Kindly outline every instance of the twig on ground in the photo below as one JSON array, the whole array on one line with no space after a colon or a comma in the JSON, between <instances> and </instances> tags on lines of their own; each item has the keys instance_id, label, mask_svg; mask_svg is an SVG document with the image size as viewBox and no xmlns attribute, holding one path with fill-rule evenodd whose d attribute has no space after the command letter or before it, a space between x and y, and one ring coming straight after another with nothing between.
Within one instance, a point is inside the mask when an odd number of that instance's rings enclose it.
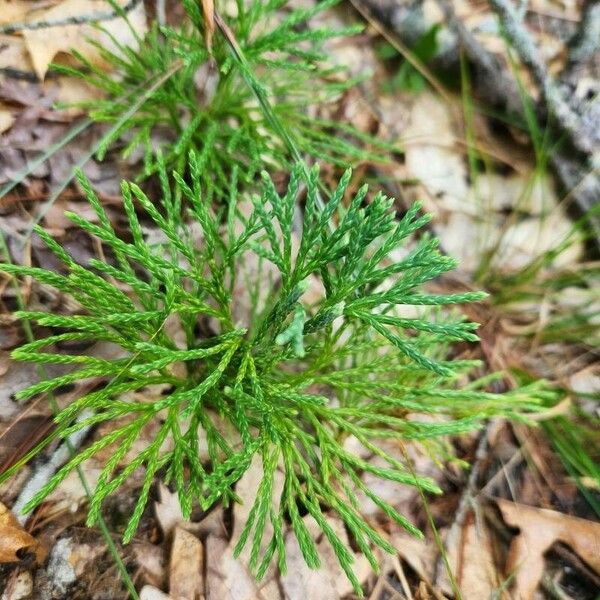
<instances>
[{"instance_id":1,"label":"twig on ground","mask_svg":"<svg viewBox=\"0 0 600 600\"><path fill-rule=\"evenodd\" d=\"M394 556L392 559L392 565L397 576L402 586L404 593L408 600L414 600L413 596L410 589L407 579L398 556Z\"/></svg>"},{"instance_id":2,"label":"twig on ground","mask_svg":"<svg viewBox=\"0 0 600 600\"><path fill-rule=\"evenodd\" d=\"M520 104L519 94L515 82L506 74L497 58L493 54L489 53L468 29L456 14L452 3L448 0L436 0L450 28L456 35L460 41L460 45L466 56L478 71L478 80L485 81L485 86L480 86L479 91L487 102L496 102L502 98L510 110L518 111Z\"/></svg>"},{"instance_id":3,"label":"twig on ground","mask_svg":"<svg viewBox=\"0 0 600 600\"><path fill-rule=\"evenodd\" d=\"M355 9L391 46L425 78L441 97L448 101L450 97L427 66L400 40L395 36L377 19L373 15L365 3L358 0L350 0L350 2Z\"/></svg>"},{"instance_id":4,"label":"twig on ground","mask_svg":"<svg viewBox=\"0 0 600 600\"><path fill-rule=\"evenodd\" d=\"M549 111L563 117L561 122L556 123L552 134L554 142L560 140L564 132L572 139L573 148L565 147L564 143L554 145L549 159L562 192L574 201L580 214L586 215L595 248L600 250L600 215L590 211L598 204L600 196L600 174L594 159L600 152L596 138L598 128L590 125L596 117L590 114L590 102L583 102L576 106L571 106L566 102L562 88L549 77L529 34L524 28L515 9L508 7L507 0L493 0L502 18L509 13L509 24L514 25L512 33L516 40L525 37L519 53L524 64L535 69L536 83L543 82L541 86L550 101L545 97L534 107L541 122L547 118ZM449 0L437 0L448 24L459 40L459 44L476 73L473 82L475 95L495 108L525 118L525 108L516 83L508 71L491 52L482 45L460 19ZM586 48L579 56L588 56L600 37L593 35L600 20L599 0L588 0L585 11L586 18L592 21L581 25L581 32L572 40L573 48L583 43ZM361 4L365 4L403 40L408 34L403 27L397 27L395 10L382 11L378 0L362 0ZM458 67L460 52L446 54L445 68Z\"/></svg>"},{"instance_id":5,"label":"twig on ground","mask_svg":"<svg viewBox=\"0 0 600 600\"><path fill-rule=\"evenodd\" d=\"M510 42L518 54L520 59L530 72L542 92L549 110L559 122L562 129L570 135L572 143L582 152L593 152L595 144L581 126L580 116L570 107L568 102L549 74L546 66L539 55L537 48L530 35L515 9L508 0L490 0L490 4L494 9Z\"/></svg>"},{"instance_id":6,"label":"twig on ground","mask_svg":"<svg viewBox=\"0 0 600 600\"><path fill-rule=\"evenodd\" d=\"M474 460L472 464L467 482L460 499L455 518L450 528L446 537L445 544L446 548L459 536L465 522L466 517L472 507L476 494L477 481L479 477L482 463L487 455L489 444L489 439L500 425L501 421L495 420L491 420L484 429L480 432L479 436ZM442 572L443 566L441 558L436 563L433 576L433 581L437 581L439 576Z\"/></svg>"},{"instance_id":7,"label":"twig on ground","mask_svg":"<svg viewBox=\"0 0 600 600\"><path fill-rule=\"evenodd\" d=\"M156 0L156 17L158 24L162 27L166 25L166 0Z\"/></svg>"},{"instance_id":8,"label":"twig on ground","mask_svg":"<svg viewBox=\"0 0 600 600\"><path fill-rule=\"evenodd\" d=\"M583 9L578 29L569 44L569 53L567 69L568 70L578 63L587 62L596 52L600 50L600 0L586 0Z\"/></svg>"}]
</instances>

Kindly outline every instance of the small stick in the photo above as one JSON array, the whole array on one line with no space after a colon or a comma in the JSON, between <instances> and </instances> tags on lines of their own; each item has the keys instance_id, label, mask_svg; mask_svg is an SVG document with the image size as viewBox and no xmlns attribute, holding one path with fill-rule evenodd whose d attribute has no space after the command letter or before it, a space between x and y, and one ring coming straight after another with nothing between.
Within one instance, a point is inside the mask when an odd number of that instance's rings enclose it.
<instances>
[{"instance_id":1,"label":"small stick","mask_svg":"<svg viewBox=\"0 0 600 600\"><path fill-rule=\"evenodd\" d=\"M491 5L497 14L508 37L524 65L528 68L544 96L549 109L559 121L563 129L568 132L574 145L583 152L592 152L594 148L594 143L582 129L580 125L580 117L569 105L563 94L555 84L553 79L548 73L546 66L540 57L537 49L529 33L521 21L514 7L506 0L490 0Z\"/></svg>"}]
</instances>

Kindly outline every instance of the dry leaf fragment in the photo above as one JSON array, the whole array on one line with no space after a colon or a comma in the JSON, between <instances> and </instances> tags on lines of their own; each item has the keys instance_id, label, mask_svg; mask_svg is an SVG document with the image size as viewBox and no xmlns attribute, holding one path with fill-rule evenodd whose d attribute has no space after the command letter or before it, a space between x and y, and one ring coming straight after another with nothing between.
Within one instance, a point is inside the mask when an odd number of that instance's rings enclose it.
<instances>
[{"instance_id":1,"label":"dry leaf fragment","mask_svg":"<svg viewBox=\"0 0 600 600\"><path fill-rule=\"evenodd\" d=\"M198 600L204 589L203 573L204 551L201 541L197 537L181 528L175 528L170 562L169 595L178 600Z\"/></svg>"},{"instance_id":2,"label":"dry leaf fragment","mask_svg":"<svg viewBox=\"0 0 600 600\"><path fill-rule=\"evenodd\" d=\"M145 585L142 589L140 593L140 600L172 600L172 597L166 594L160 590L155 587L150 585Z\"/></svg>"},{"instance_id":3,"label":"dry leaf fragment","mask_svg":"<svg viewBox=\"0 0 600 600\"><path fill-rule=\"evenodd\" d=\"M231 542L232 547L236 546L247 522L256 497L256 492L264 476L264 469L261 460L256 454L248 469L236 484L236 493L240 500L233 506L233 530ZM280 470L276 470L274 474L273 488L271 496L276 511L279 506L279 501L284 485L284 477ZM273 534L273 527L268 519L265 524L261 548L261 554L265 552ZM240 554L240 559L244 564L248 564L250 557L252 542L248 540Z\"/></svg>"},{"instance_id":4,"label":"dry leaf fragment","mask_svg":"<svg viewBox=\"0 0 600 600\"><path fill-rule=\"evenodd\" d=\"M395 531L391 536L391 543L397 550L400 556L419 576L423 580L429 582L434 574L437 557L437 551L434 545L430 544L425 540L416 538L404 530Z\"/></svg>"},{"instance_id":5,"label":"dry leaf fragment","mask_svg":"<svg viewBox=\"0 0 600 600\"><path fill-rule=\"evenodd\" d=\"M255 578L249 572L246 566L242 564L241 560L234 558L232 549L226 540L214 535L209 535L206 541L207 578L206 589L207 600L255 600L258 596L258 590Z\"/></svg>"},{"instance_id":6,"label":"dry leaf fragment","mask_svg":"<svg viewBox=\"0 0 600 600\"><path fill-rule=\"evenodd\" d=\"M16 552L25 548L30 549L36 553L36 557L39 557L39 547L38 543L19 523L16 518L12 513L4 504L0 503L0 563L18 562L20 559Z\"/></svg>"},{"instance_id":7,"label":"dry leaf fragment","mask_svg":"<svg viewBox=\"0 0 600 600\"><path fill-rule=\"evenodd\" d=\"M222 517L222 509L215 509L204 515L200 522L191 522L186 520L182 514L180 501L178 495L172 492L161 482L159 485L159 497L160 501L154 504L156 517L161 530L165 537L169 537L176 527L202 537L211 533L224 536L226 533Z\"/></svg>"},{"instance_id":8,"label":"dry leaf fragment","mask_svg":"<svg viewBox=\"0 0 600 600\"><path fill-rule=\"evenodd\" d=\"M159 501L154 504L156 517L160 527L165 537L169 536L177 525L185 520L181 512L181 506L177 494L173 493L161 482L159 484Z\"/></svg>"},{"instance_id":9,"label":"dry leaf fragment","mask_svg":"<svg viewBox=\"0 0 600 600\"><path fill-rule=\"evenodd\" d=\"M10 24L22 20L31 8L30 3L22 0L0 0L0 24Z\"/></svg>"},{"instance_id":10,"label":"dry leaf fragment","mask_svg":"<svg viewBox=\"0 0 600 600\"><path fill-rule=\"evenodd\" d=\"M80 51L85 57L98 66L108 67L101 58L100 51L89 43L90 39L100 42L102 46L111 51L118 51L113 42L90 22L82 25L78 24L58 25L45 28L24 30L22 34L35 71L40 80L43 80L50 64L59 52L68 53L73 49ZM107 3L103 0L67 0L37 15L35 20L54 21L62 21L70 17L90 17L96 13L106 13ZM103 26L109 30L116 40L123 45L137 49L137 40L127 22L119 16L102 22ZM128 13L129 22L140 38L144 35L147 28L143 1ZM123 7L124 1L118 2Z\"/></svg>"},{"instance_id":11,"label":"dry leaf fragment","mask_svg":"<svg viewBox=\"0 0 600 600\"><path fill-rule=\"evenodd\" d=\"M322 560L321 568L315 570L308 567L300 549L296 536L291 531L286 534L285 545L288 570L286 575L281 577L281 583L286 596L291 599L314 600L336 600L347 596L352 593L352 586L344 573L332 548L324 535L317 545L318 553ZM372 572L365 555L355 553L352 568L361 586ZM345 546L349 546L348 534L341 519L325 516L327 522ZM320 530L312 518L307 516L304 521L313 538L317 538Z\"/></svg>"},{"instance_id":12,"label":"dry leaf fragment","mask_svg":"<svg viewBox=\"0 0 600 600\"><path fill-rule=\"evenodd\" d=\"M132 550L136 561L141 571L141 577L143 582L151 586L163 587L166 577L165 558L163 545L155 545L145 541L132 544Z\"/></svg>"},{"instance_id":13,"label":"dry leaf fragment","mask_svg":"<svg viewBox=\"0 0 600 600\"><path fill-rule=\"evenodd\" d=\"M14 35L8 35L0 34L0 68L5 69L10 68L27 72L31 71L31 64L24 41L21 37Z\"/></svg>"},{"instance_id":14,"label":"dry leaf fragment","mask_svg":"<svg viewBox=\"0 0 600 600\"><path fill-rule=\"evenodd\" d=\"M555 542L561 542L567 545L585 562L600 574L600 523L574 517L555 511L527 506L498 498L497 503L507 524L519 528L520 532L514 539L510 548L506 567L507 573L515 573L515 585L516 597L522 600L532 600L542 576L544 568L544 554Z\"/></svg>"},{"instance_id":15,"label":"dry leaf fragment","mask_svg":"<svg viewBox=\"0 0 600 600\"><path fill-rule=\"evenodd\" d=\"M288 534L286 538L286 557L288 568L288 573L281 577L281 583L287 597L309 600L338 600L339 596L334 583L326 568L315 570L308 567L303 557L297 540L294 535Z\"/></svg>"},{"instance_id":16,"label":"dry leaf fragment","mask_svg":"<svg viewBox=\"0 0 600 600\"><path fill-rule=\"evenodd\" d=\"M0 133L7 131L12 126L15 121L15 117L12 110L4 104L0 103Z\"/></svg>"},{"instance_id":17,"label":"dry leaf fragment","mask_svg":"<svg viewBox=\"0 0 600 600\"><path fill-rule=\"evenodd\" d=\"M483 598L492 598L500 583L494 563L492 545L489 533L484 523L477 520L474 512L470 510L461 526L451 528L445 543L448 556L448 560L464 600L479 600ZM446 570L441 570L438 583L444 592L451 595L452 590Z\"/></svg>"}]
</instances>

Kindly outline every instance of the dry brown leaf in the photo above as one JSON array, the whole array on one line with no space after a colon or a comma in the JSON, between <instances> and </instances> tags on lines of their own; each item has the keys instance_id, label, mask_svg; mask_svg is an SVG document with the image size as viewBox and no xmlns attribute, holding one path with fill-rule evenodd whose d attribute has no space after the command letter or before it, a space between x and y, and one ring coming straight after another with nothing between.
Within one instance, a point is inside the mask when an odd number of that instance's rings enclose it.
<instances>
[{"instance_id":1,"label":"dry brown leaf","mask_svg":"<svg viewBox=\"0 0 600 600\"><path fill-rule=\"evenodd\" d=\"M572 375L569 379L570 386L573 391L579 394L595 394L600 393L600 366L596 363L585 368Z\"/></svg>"},{"instance_id":2,"label":"dry brown leaf","mask_svg":"<svg viewBox=\"0 0 600 600\"><path fill-rule=\"evenodd\" d=\"M397 549L398 553L404 560L419 576L423 581L430 581L434 573L438 554L435 545L428 543L427 540L416 538L404 530L399 530L391 535L391 543Z\"/></svg>"},{"instance_id":3,"label":"dry brown leaf","mask_svg":"<svg viewBox=\"0 0 600 600\"><path fill-rule=\"evenodd\" d=\"M403 128L401 141L405 151L407 177L418 179L425 194L426 209L434 214L436 232L446 252L458 259L465 270L475 270L486 251L494 249L494 256L501 257L503 269L518 270L565 239L572 227L569 218L559 205L559 199L550 178L537 177L531 168L522 174L505 175L482 173L475 184L469 182L467 165L460 130L454 124L455 118L451 105L431 93L425 93L411 106L408 124ZM574 243L554 258L554 265L567 266L579 260L584 246L575 238ZM504 213L511 210L510 218Z\"/></svg>"},{"instance_id":4,"label":"dry brown leaf","mask_svg":"<svg viewBox=\"0 0 600 600\"><path fill-rule=\"evenodd\" d=\"M472 510L467 515L461 527L455 527L451 528L445 543L449 563L464 600L479 600L493 597L495 591L500 584L493 558L493 550L489 533L483 522L477 521ZM443 591L451 595L452 591L446 570L442 570L438 582Z\"/></svg>"},{"instance_id":5,"label":"dry brown leaf","mask_svg":"<svg viewBox=\"0 0 600 600\"><path fill-rule=\"evenodd\" d=\"M49 494L46 499L48 503L46 516L56 515L65 512L75 513L87 498L86 491L82 484L77 470L72 470L63 480L58 487ZM102 464L93 458L84 463L83 470L88 485L92 487L96 485L102 470Z\"/></svg>"},{"instance_id":6,"label":"dry brown leaf","mask_svg":"<svg viewBox=\"0 0 600 600\"><path fill-rule=\"evenodd\" d=\"M157 588L151 585L147 585L142 588L140 595L140 600L173 600L172 597L166 594Z\"/></svg>"},{"instance_id":7,"label":"dry brown leaf","mask_svg":"<svg viewBox=\"0 0 600 600\"><path fill-rule=\"evenodd\" d=\"M178 600L198 600L204 589L204 549L202 543L197 537L181 528L175 528L170 560L169 589L169 595Z\"/></svg>"},{"instance_id":8,"label":"dry brown leaf","mask_svg":"<svg viewBox=\"0 0 600 600\"><path fill-rule=\"evenodd\" d=\"M214 13L214 0L202 0L202 9L204 21L205 29L205 40L207 48L210 53L212 50L212 41L214 33L215 28Z\"/></svg>"},{"instance_id":9,"label":"dry brown leaf","mask_svg":"<svg viewBox=\"0 0 600 600\"><path fill-rule=\"evenodd\" d=\"M5 105L0 102L0 133L7 131L12 126L15 121L14 111Z\"/></svg>"},{"instance_id":10,"label":"dry brown leaf","mask_svg":"<svg viewBox=\"0 0 600 600\"><path fill-rule=\"evenodd\" d=\"M322 561L321 568L314 570L307 566L294 533L290 531L286 536L285 544L288 573L280 578L286 597L307 600L336 600L352 593L352 586L345 575L333 550L324 535L316 546ZM359 582L363 584L372 571L365 555L355 553L352 567ZM344 545L349 545L348 534L341 520L328 516L324 517ZM307 516L303 519L314 540L319 537L320 529L311 517Z\"/></svg>"},{"instance_id":11,"label":"dry brown leaf","mask_svg":"<svg viewBox=\"0 0 600 600\"><path fill-rule=\"evenodd\" d=\"M24 21L28 13L29 13L34 9L40 8L40 2L32 2L29 0L0 0L0 24L12 24L18 22ZM47 2L44 4L51 4L51 2Z\"/></svg>"},{"instance_id":12,"label":"dry brown leaf","mask_svg":"<svg viewBox=\"0 0 600 600\"><path fill-rule=\"evenodd\" d=\"M71 552L68 560L74 571L77 578L81 578L85 573L94 568L95 561L105 553L106 548L101 542L97 541L92 544L80 543L73 543L71 547Z\"/></svg>"},{"instance_id":13,"label":"dry brown leaf","mask_svg":"<svg viewBox=\"0 0 600 600\"><path fill-rule=\"evenodd\" d=\"M554 511L515 503L497 498L497 503L508 525L520 528L520 533L514 538L509 551L506 568L507 574L515 573L515 586L516 596L521 600L532 600L544 572L544 554L553 544L560 542L569 546L589 566L600 573L600 524Z\"/></svg>"},{"instance_id":14,"label":"dry brown leaf","mask_svg":"<svg viewBox=\"0 0 600 600\"><path fill-rule=\"evenodd\" d=\"M206 541L206 558L207 562L206 575L206 600L255 600L258 594L257 584L255 579L241 561L233 557L232 548L227 541L214 535L209 535Z\"/></svg>"},{"instance_id":15,"label":"dry brown leaf","mask_svg":"<svg viewBox=\"0 0 600 600\"><path fill-rule=\"evenodd\" d=\"M43 80L50 64L59 53L69 53L72 49L76 49L93 63L101 67L108 67L101 57L100 51L89 43L90 39L100 42L103 47L109 50L118 51L113 42L104 34L91 24L58 25L39 29L24 30L22 34L35 71L41 81ZM79 17L106 12L108 6L104 0L67 0L36 15L36 20L54 21L63 20L70 17ZM137 40L126 21L120 17L101 22L121 44L137 49ZM147 29L144 4L140 3L128 13L128 21L141 38Z\"/></svg>"},{"instance_id":16,"label":"dry brown leaf","mask_svg":"<svg viewBox=\"0 0 600 600\"><path fill-rule=\"evenodd\" d=\"M8 35L0 34L0 68L5 69L14 69L27 72L31 71L31 64L24 41L21 37L14 35Z\"/></svg>"},{"instance_id":17,"label":"dry brown leaf","mask_svg":"<svg viewBox=\"0 0 600 600\"><path fill-rule=\"evenodd\" d=\"M255 455L248 469L236 484L236 493L240 500L233 506L233 530L231 542L231 546L235 547L239 540L255 500L257 491L264 475L264 469L260 457ZM275 470L272 497L274 510L278 509L280 499L284 484L284 477L281 471ZM265 551L272 538L273 530L271 523L266 520L261 547L261 554ZM249 540L244 547L240 554L240 559L243 563L248 564L252 544Z\"/></svg>"},{"instance_id":18,"label":"dry brown leaf","mask_svg":"<svg viewBox=\"0 0 600 600\"><path fill-rule=\"evenodd\" d=\"M41 415L35 415L31 417L26 416L9 421L6 427L3 426L0 437L0 473L9 468L14 464L25 454L34 447L51 428L52 424L51 418Z\"/></svg>"},{"instance_id":19,"label":"dry brown leaf","mask_svg":"<svg viewBox=\"0 0 600 600\"><path fill-rule=\"evenodd\" d=\"M20 558L17 554L18 550L28 549L36 553L36 557L40 558L40 548L38 542L27 532L23 528L12 513L4 504L0 503L0 563L4 563L19 562Z\"/></svg>"},{"instance_id":20,"label":"dry brown leaf","mask_svg":"<svg viewBox=\"0 0 600 600\"><path fill-rule=\"evenodd\" d=\"M198 522L191 522L186 520L183 516L181 510L181 505L177 494L170 491L161 481L159 484L159 501L155 503L155 514L162 532L165 537L169 537L176 527L187 531L201 537L211 534L226 536L225 526L223 521L222 508L213 509Z\"/></svg>"},{"instance_id":21,"label":"dry brown leaf","mask_svg":"<svg viewBox=\"0 0 600 600\"><path fill-rule=\"evenodd\" d=\"M159 484L159 501L154 504L156 518L164 536L167 537L171 534L177 525L184 521L178 496L170 491L161 481Z\"/></svg>"},{"instance_id":22,"label":"dry brown leaf","mask_svg":"<svg viewBox=\"0 0 600 600\"><path fill-rule=\"evenodd\" d=\"M103 91L90 85L84 81L70 77L60 77L52 82L56 95L56 100L57 104L73 105L84 102L98 99L103 96ZM75 105L70 107L61 109L62 114L72 118L83 114L83 110ZM42 85L46 86L47 82Z\"/></svg>"},{"instance_id":23,"label":"dry brown leaf","mask_svg":"<svg viewBox=\"0 0 600 600\"><path fill-rule=\"evenodd\" d=\"M141 570L141 574L144 582L152 586L162 587L166 578L164 549L163 545L155 545L148 542L139 542L132 544L132 550L138 565Z\"/></svg>"},{"instance_id":24,"label":"dry brown leaf","mask_svg":"<svg viewBox=\"0 0 600 600\"><path fill-rule=\"evenodd\" d=\"M338 600L339 596L336 590L335 583L325 567L314 571L307 566L297 541L294 535L289 534L286 538L285 550L288 569L288 573L280 579L287 598L301 598L307 600Z\"/></svg>"}]
</instances>

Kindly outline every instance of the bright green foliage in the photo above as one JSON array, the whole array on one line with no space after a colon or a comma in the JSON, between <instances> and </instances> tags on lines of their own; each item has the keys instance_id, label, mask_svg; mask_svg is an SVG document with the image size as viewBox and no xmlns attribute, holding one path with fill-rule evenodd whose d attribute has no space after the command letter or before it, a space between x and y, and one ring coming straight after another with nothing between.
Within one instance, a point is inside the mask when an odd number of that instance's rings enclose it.
<instances>
[{"instance_id":1,"label":"bright green foliage","mask_svg":"<svg viewBox=\"0 0 600 600\"><path fill-rule=\"evenodd\" d=\"M87 102L80 105L88 110L92 119L117 125L101 144L97 155L102 159L108 148L120 139L124 140L123 156L128 157L141 146L144 150L144 176L157 171L155 148L161 146L167 166L183 173L189 151L205 152L215 185L226 189L232 166L236 164L240 180L251 182L263 165L291 167L286 163L287 149L263 111L232 57L224 37L216 34L212 53L206 48L200 3L195 0L183 0L189 21L179 29L154 25L136 52L112 40L117 48L114 52L96 43L103 58L114 67L116 74L97 68L81 55L75 53L82 65L80 69L58 66L58 70L81 78L107 95L106 99ZM359 32L361 27L334 28L309 26L310 19L337 4L340 0L326 0L309 9L289 9L283 0L254 0L247 2L238 0L234 16L224 16L238 43L261 94L270 99L277 119L286 124L287 131L300 151L325 162L343 165L369 159L385 160L380 154L370 153L367 147L385 145L345 124L310 116L308 107L321 107L334 100L355 83L347 78L343 68L328 66L323 44L330 39ZM137 110L129 112L134 103Z\"/></svg>"},{"instance_id":2,"label":"bright green foliage","mask_svg":"<svg viewBox=\"0 0 600 600\"><path fill-rule=\"evenodd\" d=\"M538 407L544 395L528 388L498 396L472 387L457 389L457 376L473 366L473 361L446 361L449 342L476 340L474 324L444 315L443 306L482 299L481 293L439 295L423 292L422 284L454 268L455 262L439 253L436 240L424 235L415 243L411 235L429 221L416 204L398 221L390 198L361 188L351 200L345 197L351 174L347 171L324 206L318 198L318 170L311 170L307 181L300 166L293 169L286 192L280 196L270 178L263 173L262 195L253 197L251 211L238 202L234 175L229 196L215 198L203 188L202 157L190 156L190 184L175 173L173 190L162 170L162 203L153 203L135 183L123 183L123 203L130 225L131 241L120 239L86 180L79 178L97 215L97 224L70 213L73 222L106 245L115 260L91 262L89 269L79 265L41 228L38 233L66 267L63 274L25 266L1 265L1 271L16 276L30 276L78 301L82 314L72 315L20 312L19 317L62 332L20 347L12 355L19 360L73 365L73 372L36 384L19 393L21 400L87 378L100 378L103 383L59 412L57 436L63 438L87 425L114 422L114 429L74 456L29 503L27 510L37 506L74 468L103 449L112 449L91 500L88 523L96 522L104 501L140 467L145 467L145 480L123 538L130 541L140 520L155 476L163 474L177 491L186 518L196 503L206 510L217 501L235 501L234 486L256 455L262 460L264 476L236 551L251 543L251 563L260 578L276 554L280 570L285 571L284 524L289 522L309 566L319 566L318 550L301 514L306 511L322 530L358 593L361 589L352 571L352 554L326 521L325 510L339 515L357 546L377 569L373 545L392 552L390 544L359 515L357 494L365 494L392 520L418 536L419 530L362 482L365 473L434 493L441 491L432 480L414 474L411 464L385 454L377 440L414 441L430 451L444 450L441 437L470 430L491 415L519 416ZM118 348L112 359L43 351L54 343L75 340L104 341ZM247 323L234 322L234 290L247 289L254 317ZM140 207L164 234L164 243L150 246L145 240L135 207ZM149 423L160 423L151 442L122 468L121 461ZM350 452L343 441L352 436L387 466L376 465ZM171 386L159 399L142 401L131 393L157 383ZM194 241L181 216L183 202L202 231L202 242ZM187 340L182 348L166 330L167 320L178 322ZM406 305L429 307L439 318L418 318L406 312ZM269 262L276 274L266 295L254 291L269 284L265 268ZM405 419L407 413L442 415L443 419ZM199 336L197 324L208 321L214 334ZM276 493L275 470L283 471L283 488ZM262 540L267 521L273 530L271 540ZM299 197L305 190L304 211L299 215ZM201 459L200 448L207 448L208 459Z\"/></svg>"}]
</instances>

